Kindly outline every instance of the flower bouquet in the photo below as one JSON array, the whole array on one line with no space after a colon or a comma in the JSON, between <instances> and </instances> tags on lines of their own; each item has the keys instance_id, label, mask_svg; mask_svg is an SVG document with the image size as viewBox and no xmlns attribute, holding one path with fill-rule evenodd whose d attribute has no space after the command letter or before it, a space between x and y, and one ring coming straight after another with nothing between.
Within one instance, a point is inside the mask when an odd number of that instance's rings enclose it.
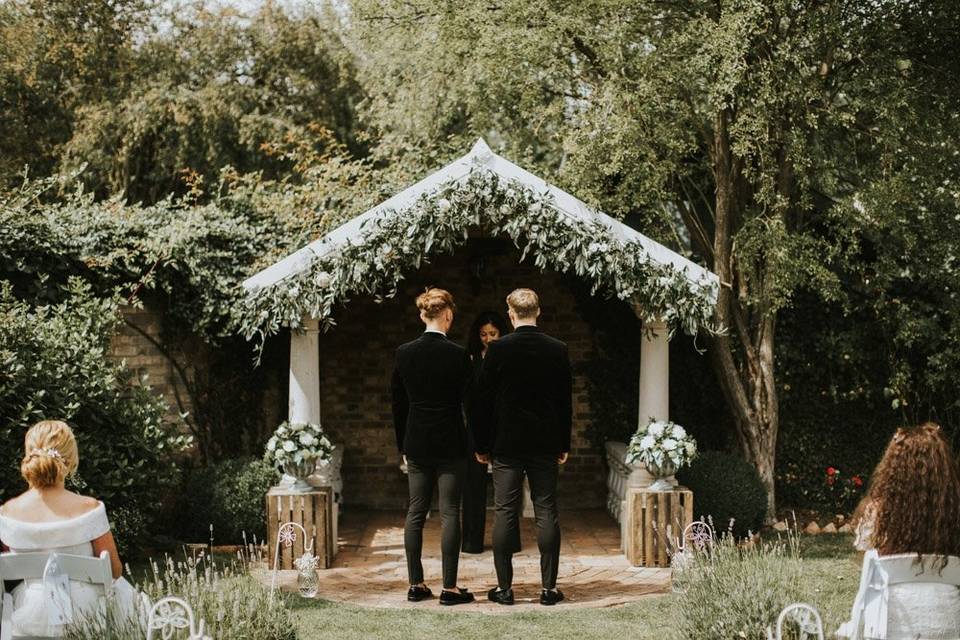
<instances>
[{"instance_id":1,"label":"flower bouquet","mask_svg":"<svg viewBox=\"0 0 960 640\"><path fill-rule=\"evenodd\" d=\"M638 430L632 437L627 449L625 461L629 464L643 463L656 480L650 487L651 490L660 491L669 490L673 486L666 480L681 468L689 464L696 455L697 449L695 441L681 426L669 421L652 420L646 427Z\"/></svg>"},{"instance_id":2,"label":"flower bouquet","mask_svg":"<svg viewBox=\"0 0 960 640\"><path fill-rule=\"evenodd\" d=\"M292 476L295 480L292 488L299 491L310 491L310 486L305 479L313 473L319 461L330 459L334 447L319 424L291 422L282 422L267 443L265 459L279 468L287 475Z\"/></svg>"}]
</instances>

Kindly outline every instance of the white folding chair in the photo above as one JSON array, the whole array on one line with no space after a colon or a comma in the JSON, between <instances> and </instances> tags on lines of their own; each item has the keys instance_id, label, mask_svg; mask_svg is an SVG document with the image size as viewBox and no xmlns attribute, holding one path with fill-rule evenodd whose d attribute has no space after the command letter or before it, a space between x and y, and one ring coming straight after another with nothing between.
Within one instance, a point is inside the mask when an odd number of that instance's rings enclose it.
<instances>
[{"instance_id":1,"label":"white folding chair","mask_svg":"<svg viewBox=\"0 0 960 640\"><path fill-rule=\"evenodd\" d=\"M768 640L783 640L784 626L791 624L796 626L799 640L807 640L814 637L818 640L824 640L824 636L822 620L816 608L804 603L793 603L784 608L779 615L776 624L776 636L768 626L767 633Z\"/></svg>"},{"instance_id":2,"label":"white folding chair","mask_svg":"<svg viewBox=\"0 0 960 640\"><path fill-rule=\"evenodd\" d=\"M99 557L82 556L42 552L0 554L0 584L5 580L17 580L42 579L48 563L52 557L56 559L63 574L73 581L88 583L100 589L104 600L111 598L113 593L113 579L110 559L108 551L103 551ZM13 606L12 595L4 591L2 599L2 612L0 612L0 640L10 640L13 636L13 624L12 620ZM17 636L17 640L35 640L35 637Z\"/></svg>"},{"instance_id":3,"label":"white folding chair","mask_svg":"<svg viewBox=\"0 0 960 640\"><path fill-rule=\"evenodd\" d=\"M948 556L944 565L942 556L925 556L918 562L916 553L879 556L876 550L869 550L864 557L859 588L853 607L850 621L844 624L838 632L838 636L858 640L865 638L884 640L889 636L889 591L892 586L911 584L942 584L960 588L960 557ZM957 612L943 611L944 615L956 615ZM900 633L909 630L896 630Z\"/></svg>"},{"instance_id":4,"label":"white folding chair","mask_svg":"<svg viewBox=\"0 0 960 640\"><path fill-rule=\"evenodd\" d=\"M187 630L187 640L211 640L210 636L204 635L204 622L201 618L197 624L192 608L186 601L177 597L165 597L157 601L151 608L148 617L146 640L153 640L155 630L162 640L171 640L179 630Z\"/></svg>"}]
</instances>

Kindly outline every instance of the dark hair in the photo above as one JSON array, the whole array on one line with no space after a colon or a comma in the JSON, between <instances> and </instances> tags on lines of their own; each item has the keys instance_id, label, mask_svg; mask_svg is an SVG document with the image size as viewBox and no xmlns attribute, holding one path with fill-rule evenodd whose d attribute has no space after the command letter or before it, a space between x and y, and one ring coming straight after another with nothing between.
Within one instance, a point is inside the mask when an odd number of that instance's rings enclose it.
<instances>
[{"instance_id":1,"label":"dark hair","mask_svg":"<svg viewBox=\"0 0 960 640\"><path fill-rule=\"evenodd\" d=\"M882 459L873 473L866 508L873 511L875 522L872 538L873 545L881 555L908 553L943 555L960 555L960 530L956 527L960 518L960 479L954 454L940 427L933 423L926 423L917 427L897 429Z\"/></svg>"},{"instance_id":2,"label":"dark hair","mask_svg":"<svg viewBox=\"0 0 960 640\"><path fill-rule=\"evenodd\" d=\"M487 324L491 324L499 330L501 337L508 333L508 328L505 320L502 315L494 311L483 311L476 317L471 326L467 341L467 349L470 356L475 359L480 356L483 350L483 345L480 339L480 329Z\"/></svg>"}]
</instances>

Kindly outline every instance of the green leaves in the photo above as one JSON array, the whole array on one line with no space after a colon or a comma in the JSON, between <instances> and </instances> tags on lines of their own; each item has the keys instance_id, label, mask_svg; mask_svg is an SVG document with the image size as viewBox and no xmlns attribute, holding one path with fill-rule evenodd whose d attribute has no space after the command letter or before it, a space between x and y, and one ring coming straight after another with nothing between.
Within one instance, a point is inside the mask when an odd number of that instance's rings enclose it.
<instances>
[{"instance_id":1,"label":"green leaves","mask_svg":"<svg viewBox=\"0 0 960 640\"><path fill-rule=\"evenodd\" d=\"M417 268L431 253L450 253L465 242L464 230L479 226L492 235L508 236L525 256L530 255L538 267L577 275L589 281L594 289L624 300L635 300L650 320L659 316L668 322L673 330L678 328L694 336L699 329L714 330L712 299L715 294L710 283L693 283L671 266L654 263L637 242L620 242L603 224L575 219L553 207L551 199L515 184L505 183L496 175L485 170L475 170L466 181L448 183L420 199L402 214L391 212L366 222L359 237L341 247L334 255L315 259L308 268L269 287L250 292L243 304L241 323L248 338L257 336L261 343L285 324L297 329L304 317L316 317L329 327L333 306L355 294L392 296L404 274Z\"/></svg>"}]
</instances>

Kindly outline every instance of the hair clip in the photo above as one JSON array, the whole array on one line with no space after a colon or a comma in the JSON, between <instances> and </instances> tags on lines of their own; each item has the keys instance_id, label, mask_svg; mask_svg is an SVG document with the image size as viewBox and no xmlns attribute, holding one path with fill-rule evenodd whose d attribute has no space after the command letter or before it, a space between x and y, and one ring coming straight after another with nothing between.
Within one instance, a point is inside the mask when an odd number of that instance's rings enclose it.
<instances>
[{"instance_id":1,"label":"hair clip","mask_svg":"<svg viewBox=\"0 0 960 640\"><path fill-rule=\"evenodd\" d=\"M35 449L35 454L56 459L63 461L63 457L61 453L56 449L52 448Z\"/></svg>"}]
</instances>

